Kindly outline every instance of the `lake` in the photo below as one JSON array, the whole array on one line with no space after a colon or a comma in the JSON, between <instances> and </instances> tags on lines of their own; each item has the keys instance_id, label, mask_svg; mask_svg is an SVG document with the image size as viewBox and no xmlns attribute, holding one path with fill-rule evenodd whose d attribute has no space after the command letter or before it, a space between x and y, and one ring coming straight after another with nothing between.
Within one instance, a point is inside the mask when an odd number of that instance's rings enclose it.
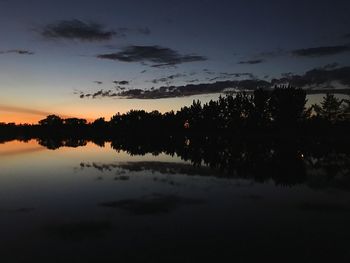
<instances>
[{"instance_id":1,"label":"lake","mask_svg":"<svg viewBox=\"0 0 350 263\"><path fill-rule=\"evenodd\" d=\"M264 168L256 164L255 159L247 159L248 151L241 151L238 157L248 161L242 165L243 161L222 167L202 160L195 162L197 155L191 155L192 142L185 141L183 153L164 151L138 154L107 142L99 145L87 141L79 147L58 147L50 150L34 140L25 142L13 141L0 144L0 247L2 262L73 262L77 261L94 262L176 262L221 261L225 259L240 262L264 260L286 262L328 260L332 262L350 262L350 251L348 245L350 241L350 193L349 154L330 151L320 154L296 151L292 161L285 156L270 162L277 150L270 150L256 158L269 165ZM236 155L230 153L232 160L237 160Z\"/></svg>"}]
</instances>

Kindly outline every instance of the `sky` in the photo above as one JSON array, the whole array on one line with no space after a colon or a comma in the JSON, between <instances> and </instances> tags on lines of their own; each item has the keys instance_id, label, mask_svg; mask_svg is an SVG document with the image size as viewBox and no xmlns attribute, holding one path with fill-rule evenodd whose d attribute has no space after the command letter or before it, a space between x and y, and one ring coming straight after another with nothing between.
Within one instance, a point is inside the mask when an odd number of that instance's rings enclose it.
<instances>
[{"instance_id":1,"label":"sky","mask_svg":"<svg viewBox=\"0 0 350 263\"><path fill-rule=\"evenodd\" d=\"M63 117L79 117L91 120L101 117L108 119L117 112L126 112L131 109L158 110L162 112L179 109L183 106L191 104L193 99L199 99L204 102L216 98L227 89L266 86L288 82L296 86L306 88L350 88L350 1L342 0L302 0L259 0L185 0L181 1L147 0L62 0L58 1L44 0L0 0L0 122L34 123L50 114L57 114Z\"/></svg>"}]
</instances>

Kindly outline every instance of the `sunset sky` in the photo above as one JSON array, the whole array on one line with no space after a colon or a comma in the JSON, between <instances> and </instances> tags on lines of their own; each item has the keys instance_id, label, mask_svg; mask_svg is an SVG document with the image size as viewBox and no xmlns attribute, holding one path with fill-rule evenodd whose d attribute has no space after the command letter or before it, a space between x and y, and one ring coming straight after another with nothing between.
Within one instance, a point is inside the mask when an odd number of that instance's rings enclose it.
<instances>
[{"instance_id":1,"label":"sunset sky","mask_svg":"<svg viewBox=\"0 0 350 263\"><path fill-rule=\"evenodd\" d=\"M317 1L297 0L255 0L189 0L185 1L143 0L62 0L58 1L44 0L0 0L0 122L34 123L49 114L81 117L92 120L98 117L110 118L115 112L125 112L131 109L159 110L163 111L176 110L198 98L204 101L219 97L218 93L196 91L187 96L186 87L177 93L158 88L193 84L214 83L218 81L238 81L235 85L240 88L240 81L246 79L273 83L272 79L285 80L305 79L308 86L315 87L329 85L336 88L350 88L350 0ZM157 96L152 95L142 99L135 90L157 90ZM318 81L326 75L327 80Z\"/></svg>"}]
</instances>

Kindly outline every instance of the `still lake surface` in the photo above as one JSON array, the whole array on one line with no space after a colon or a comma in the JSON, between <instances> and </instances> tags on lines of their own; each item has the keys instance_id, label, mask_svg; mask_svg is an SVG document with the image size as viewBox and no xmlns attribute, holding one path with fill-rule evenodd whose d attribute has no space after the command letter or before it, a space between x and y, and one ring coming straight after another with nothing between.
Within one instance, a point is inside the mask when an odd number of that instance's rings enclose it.
<instances>
[{"instance_id":1,"label":"still lake surface","mask_svg":"<svg viewBox=\"0 0 350 263\"><path fill-rule=\"evenodd\" d=\"M279 184L272 179L261 181L250 178L220 176L220 172L205 165L195 166L176 155L159 154L131 155L124 151L112 149L109 142L103 148L90 142L83 147L64 147L54 150L47 149L32 140L28 142L13 141L0 144L0 251L2 262L117 262L139 261L146 262L192 262L227 259L240 262L267 260L286 262L314 262L318 260L331 260L335 262L350 262L350 190L347 186L349 171L348 162L344 162L342 169L323 171L321 167L307 167L306 180L292 185ZM330 173L336 173L330 182L325 179Z\"/></svg>"}]
</instances>

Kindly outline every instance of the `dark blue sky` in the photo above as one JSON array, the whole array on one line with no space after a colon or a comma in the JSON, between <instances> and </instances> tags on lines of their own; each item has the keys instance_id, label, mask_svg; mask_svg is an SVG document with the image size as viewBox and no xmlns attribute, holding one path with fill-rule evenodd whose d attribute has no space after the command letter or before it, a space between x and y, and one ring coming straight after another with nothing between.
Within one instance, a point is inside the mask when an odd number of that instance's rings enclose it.
<instances>
[{"instance_id":1,"label":"dark blue sky","mask_svg":"<svg viewBox=\"0 0 350 263\"><path fill-rule=\"evenodd\" d=\"M2 92L0 100L0 111L5 112L7 106L39 109L45 112L58 112L69 115L79 112L85 116L107 116L111 113L137 107L165 110L179 107L186 99L162 100L149 102L117 99L116 92L137 89L156 89L162 86L207 83L224 80L261 79L269 81L273 78L280 78L284 72L301 75L310 70L328 65L329 70L350 66L350 1L291 1L287 0L267 1L189 0L185 1L135 0L121 1L115 0L39 1L0 0L0 88ZM123 86L119 81L128 81Z\"/></svg>"}]
</instances>

